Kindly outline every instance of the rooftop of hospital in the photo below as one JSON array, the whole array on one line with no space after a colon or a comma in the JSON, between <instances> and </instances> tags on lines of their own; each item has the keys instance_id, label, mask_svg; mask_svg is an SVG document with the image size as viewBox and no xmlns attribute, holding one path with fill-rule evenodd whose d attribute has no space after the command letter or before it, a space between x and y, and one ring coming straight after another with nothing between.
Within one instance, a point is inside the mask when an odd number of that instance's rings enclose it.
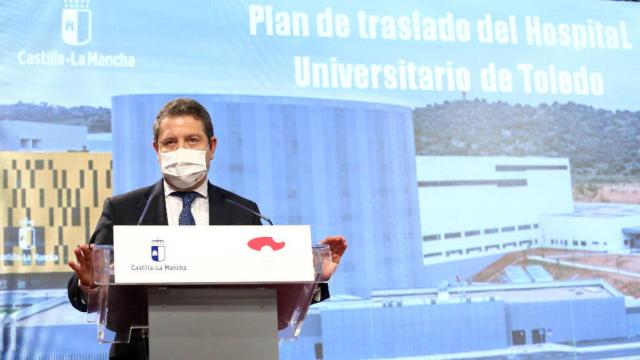
<instances>
[{"instance_id":1,"label":"rooftop of hospital","mask_svg":"<svg viewBox=\"0 0 640 360\"><path fill-rule=\"evenodd\" d=\"M400 289L396 290L373 290L371 299L364 300L360 299L336 301L329 301L316 305L325 310L335 310L359 308L371 308L395 306L412 306L446 304L494 302L517 303L575 300L608 299L622 297L623 295L605 282L600 280L585 280L581 281L558 281L543 283L511 284L489 284L453 286L445 288Z\"/></svg>"},{"instance_id":2,"label":"rooftop of hospital","mask_svg":"<svg viewBox=\"0 0 640 360\"><path fill-rule=\"evenodd\" d=\"M574 211L569 213L551 214L545 216L564 217L574 217L597 218L611 218L635 216L640 216L640 205L621 204L611 203L574 203Z\"/></svg>"}]
</instances>

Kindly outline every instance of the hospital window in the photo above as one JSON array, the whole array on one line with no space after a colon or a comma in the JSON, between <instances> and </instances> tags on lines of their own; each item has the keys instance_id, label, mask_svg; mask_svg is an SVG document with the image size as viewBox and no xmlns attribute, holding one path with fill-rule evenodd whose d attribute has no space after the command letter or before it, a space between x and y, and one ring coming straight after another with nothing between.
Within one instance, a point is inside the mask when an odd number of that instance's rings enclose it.
<instances>
[{"instance_id":1,"label":"hospital window","mask_svg":"<svg viewBox=\"0 0 640 360\"><path fill-rule=\"evenodd\" d=\"M423 236L423 241L433 241L442 239L440 234L432 234L434 235L429 235Z\"/></svg>"}]
</instances>

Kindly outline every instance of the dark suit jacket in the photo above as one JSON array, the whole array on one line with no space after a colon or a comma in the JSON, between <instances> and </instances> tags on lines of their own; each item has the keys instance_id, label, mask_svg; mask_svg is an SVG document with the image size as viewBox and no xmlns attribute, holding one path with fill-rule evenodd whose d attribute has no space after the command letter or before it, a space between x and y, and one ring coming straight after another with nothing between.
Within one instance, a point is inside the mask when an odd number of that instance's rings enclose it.
<instances>
[{"instance_id":1,"label":"dark suit jacket","mask_svg":"<svg viewBox=\"0 0 640 360\"><path fill-rule=\"evenodd\" d=\"M168 225L163 182L162 180L151 186L142 188L120 195L105 199L103 210L95 231L90 240L91 244L108 245L113 245L113 225L137 225L147 202L151 198L147 211L142 220L141 225ZM208 187L209 209L209 225L261 225L260 218L241 208L224 200L226 198L241 204L259 213L256 203L209 183ZM109 297L112 306L109 316L112 330L120 333L119 323L139 324L147 324L147 296L145 287L127 286L114 291L110 290ZM74 273L68 284L68 296L71 303L75 308L81 311L87 311L87 307L82 300L77 277ZM321 301L329 297L328 285L321 285ZM121 311L117 311L114 305L121 302Z\"/></svg>"}]
</instances>

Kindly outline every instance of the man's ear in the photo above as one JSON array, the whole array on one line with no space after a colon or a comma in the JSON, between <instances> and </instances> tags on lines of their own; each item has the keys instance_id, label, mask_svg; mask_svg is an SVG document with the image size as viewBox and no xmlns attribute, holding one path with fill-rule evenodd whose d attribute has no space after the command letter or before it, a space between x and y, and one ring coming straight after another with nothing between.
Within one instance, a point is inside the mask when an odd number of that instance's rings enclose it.
<instances>
[{"instance_id":1,"label":"man's ear","mask_svg":"<svg viewBox=\"0 0 640 360\"><path fill-rule=\"evenodd\" d=\"M210 138L209 143L209 151L210 159L212 159L214 158L214 154L217 144L217 138L214 136Z\"/></svg>"},{"instance_id":2,"label":"man's ear","mask_svg":"<svg viewBox=\"0 0 640 360\"><path fill-rule=\"evenodd\" d=\"M156 156L159 162L161 160L160 157L158 149L158 145L156 141L152 142L152 145L156 154Z\"/></svg>"}]
</instances>

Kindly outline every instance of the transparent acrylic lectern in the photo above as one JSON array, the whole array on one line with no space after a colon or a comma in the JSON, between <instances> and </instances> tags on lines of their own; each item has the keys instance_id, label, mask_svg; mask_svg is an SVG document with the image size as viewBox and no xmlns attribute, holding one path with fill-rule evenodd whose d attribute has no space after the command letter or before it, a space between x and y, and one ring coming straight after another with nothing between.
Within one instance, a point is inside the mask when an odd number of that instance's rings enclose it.
<instances>
[{"instance_id":1,"label":"transparent acrylic lectern","mask_svg":"<svg viewBox=\"0 0 640 360\"><path fill-rule=\"evenodd\" d=\"M93 251L93 275L97 291L89 297L88 310L90 321L97 323L97 341L103 343L129 343L134 335L148 336L150 359L278 359L278 340L293 340L300 334L305 316L312 301L316 287L321 283L320 278L330 259L330 251L327 245L312 246L315 275L315 282L242 284L152 284L120 285L114 282L114 264L113 247L96 245Z\"/></svg>"}]
</instances>

